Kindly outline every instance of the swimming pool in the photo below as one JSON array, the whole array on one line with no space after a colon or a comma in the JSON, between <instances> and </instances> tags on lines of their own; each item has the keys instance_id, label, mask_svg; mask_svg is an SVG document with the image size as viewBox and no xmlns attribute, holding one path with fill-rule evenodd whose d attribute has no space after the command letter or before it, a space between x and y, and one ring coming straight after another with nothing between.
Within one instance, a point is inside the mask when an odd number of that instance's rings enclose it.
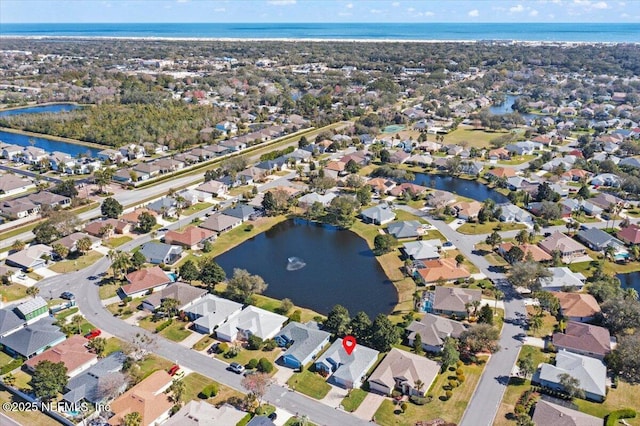
<instances>
[{"instance_id":1,"label":"swimming pool","mask_svg":"<svg viewBox=\"0 0 640 426\"><path fill-rule=\"evenodd\" d=\"M387 134L396 133L405 129L407 127L404 125L388 125L390 126L386 126L383 130L383 133Z\"/></svg>"}]
</instances>

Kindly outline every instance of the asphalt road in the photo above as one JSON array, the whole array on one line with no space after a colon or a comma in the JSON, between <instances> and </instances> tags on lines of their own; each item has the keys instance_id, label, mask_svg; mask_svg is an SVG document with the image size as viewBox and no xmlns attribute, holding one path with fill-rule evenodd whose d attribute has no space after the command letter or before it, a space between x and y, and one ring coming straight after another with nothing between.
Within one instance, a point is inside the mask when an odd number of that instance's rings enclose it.
<instances>
[{"instance_id":1,"label":"asphalt road","mask_svg":"<svg viewBox=\"0 0 640 426\"><path fill-rule=\"evenodd\" d=\"M41 175L30 171L12 167L4 165L0 165L0 169L8 171L17 174L23 175L31 178L38 179L51 182L56 184L62 181L62 180L54 177Z\"/></svg>"}]
</instances>

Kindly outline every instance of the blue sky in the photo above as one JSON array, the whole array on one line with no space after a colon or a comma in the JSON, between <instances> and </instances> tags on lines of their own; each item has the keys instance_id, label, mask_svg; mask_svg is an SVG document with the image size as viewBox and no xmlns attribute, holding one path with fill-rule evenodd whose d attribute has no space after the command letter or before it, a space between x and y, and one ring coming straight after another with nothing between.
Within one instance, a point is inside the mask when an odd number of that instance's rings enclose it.
<instances>
[{"instance_id":1,"label":"blue sky","mask_svg":"<svg viewBox=\"0 0 640 426\"><path fill-rule=\"evenodd\" d=\"M392 0L65 0L0 0L0 23L42 22L77 23L108 22L330 22L640 22L640 0L428 0L414 1Z\"/></svg>"}]
</instances>

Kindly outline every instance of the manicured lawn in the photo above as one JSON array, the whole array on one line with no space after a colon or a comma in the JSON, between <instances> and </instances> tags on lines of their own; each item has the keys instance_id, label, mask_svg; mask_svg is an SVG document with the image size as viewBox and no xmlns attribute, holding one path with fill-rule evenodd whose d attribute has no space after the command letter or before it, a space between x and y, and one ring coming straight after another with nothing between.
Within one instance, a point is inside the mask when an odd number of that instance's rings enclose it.
<instances>
[{"instance_id":1,"label":"manicured lawn","mask_svg":"<svg viewBox=\"0 0 640 426\"><path fill-rule=\"evenodd\" d=\"M501 231L511 231L515 229L525 229L528 227L522 223L489 222L483 223L466 223L460 226L457 231L462 234L472 235L483 234L489 234L493 232L495 228L499 225L502 227Z\"/></svg>"},{"instance_id":2,"label":"manicured lawn","mask_svg":"<svg viewBox=\"0 0 640 426\"><path fill-rule=\"evenodd\" d=\"M73 315L79 311L79 307L75 307L68 309L64 310L57 314L55 316L56 319L64 322L69 316Z\"/></svg>"},{"instance_id":3,"label":"manicured lawn","mask_svg":"<svg viewBox=\"0 0 640 426\"><path fill-rule=\"evenodd\" d=\"M631 408L637 411L640 410L640 406L638 402L638 396L640 392L640 385L633 385L620 381L617 389L609 389L606 400L602 403L597 403L579 399L575 399L574 403L579 407L580 411L602 418L612 411L625 408ZM640 426L640 417L632 419L626 419L627 423L634 426Z\"/></svg>"},{"instance_id":4,"label":"manicured lawn","mask_svg":"<svg viewBox=\"0 0 640 426\"><path fill-rule=\"evenodd\" d=\"M107 339L105 347L105 354L107 355L122 349L122 343L119 339L115 337L112 337Z\"/></svg>"},{"instance_id":5,"label":"manicured lawn","mask_svg":"<svg viewBox=\"0 0 640 426\"><path fill-rule=\"evenodd\" d=\"M534 331L531 327L527 332L528 335L541 338L550 335L555 331L555 327L557 323L557 319L548 313L549 312L544 311L543 321L541 329ZM532 317L536 312L535 308L531 306L526 306L529 317Z\"/></svg>"},{"instance_id":6,"label":"manicured lawn","mask_svg":"<svg viewBox=\"0 0 640 426\"><path fill-rule=\"evenodd\" d=\"M331 388L320 375L311 372L305 369L302 373L297 373L292 376L287 383L294 390L316 399L321 399L325 397Z\"/></svg>"},{"instance_id":7,"label":"manicured lawn","mask_svg":"<svg viewBox=\"0 0 640 426\"><path fill-rule=\"evenodd\" d=\"M421 223L425 223L427 222L423 219L413 214L408 212L401 209L397 209L395 210L396 216L396 221L417 221Z\"/></svg>"},{"instance_id":8,"label":"manicured lawn","mask_svg":"<svg viewBox=\"0 0 640 426\"><path fill-rule=\"evenodd\" d=\"M360 405L366 397L367 393L361 389L354 389L349 392L349 396L345 397L341 403L345 411L351 412L355 411Z\"/></svg>"},{"instance_id":9,"label":"manicured lawn","mask_svg":"<svg viewBox=\"0 0 640 426\"><path fill-rule=\"evenodd\" d=\"M84 255L80 256L76 259L72 260L67 260L58 262L48 267L48 269L58 273L67 273L83 269L91 265L103 257L104 255L96 251L92 250Z\"/></svg>"},{"instance_id":10,"label":"manicured lawn","mask_svg":"<svg viewBox=\"0 0 640 426\"><path fill-rule=\"evenodd\" d=\"M39 411L7 411L3 409L0 409L1 412L23 425L36 426L58 426L61 424ZM24 402L24 400L13 395L7 391L3 390L0 390L0 403L9 402Z\"/></svg>"},{"instance_id":11,"label":"manicured lawn","mask_svg":"<svg viewBox=\"0 0 640 426\"><path fill-rule=\"evenodd\" d=\"M301 421L302 420L294 416L290 418L285 422L283 426L298 426L302 425ZM304 424L304 425L309 426L316 426L315 424L308 421L307 420Z\"/></svg>"},{"instance_id":12,"label":"manicured lawn","mask_svg":"<svg viewBox=\"0 0 640 426\"><path fill-rule=\"evenodd\" d=\"M219 391L217 395L207 400L209 403L213 400L218 398L220 393L229 389L224 386L218 383L209 378L204 376L197 373L192 373L184 377L183 381L185 385L186 391L184 397L184 401L185 403L192 400L200 400L199 393L207 386L211 384L217 384Z\"/></svg>"},{"instance_id":13,"label":"manicured lawn","mask_svg":"<svg viewBox=\"0 0 640 426\"><path fill-rule=\"evenodd\" d=\"M521 394L530 387L530 380L527 380L511 377L509 383L506 389L501 403L498 409L494 423L495 426L499 426L516 425L515 421L510 420L506 417L514 412L514 408Z\"/></svg>"},{"instance_id":14,"label":"manicured lawn","mask_svg":"<svg viewBox=\"0 0 640 426\"><path fill-rule=\"evenodd\" d=\"M608 275L612 275L640 271L640 262L634 261L619 264L606 260L604 264L604 270ZM579 272L586 276L587 278L593 275L595 268L592 262L581 262L568 265L573 272ZM594 252L588 251L588 254L595 259Z\"/></svg>"},{"instance_id":15,"label":"manicured lawn","mask_svg":"<svg viewBox=\"0 0 640 426\"><path fill-rule=\"evenodd\" d=\"M205 336L193 345L192 348L193 349L197 351L201 351L208 348L215 340L211 337L207 335L208 336Z\"/></svg>"},{"instance_id":16,"label":"manicured lawn","mask_svg":"<svg viewBox=\"0 0 640 426\"><path fill-rule=\"evenodd\" d=\"M9 363L13 360L13 358L7 354L1 351L0 352L0 367L1 367Z\"/></svg>"},{"instance_id":17,"label":"manicured lawn","mask_svg":"<svg viewBox=\"0 0 640 426\"><path fill-rule=\"evenodd\" d=\"M0 297L8 302L16 300L21 299L27 296L26 291L28 287L15 283L5 286L0 286Z\"/></svg>"},{"instance_id":18,"label":"manicured lawn","mask_svg":"<svg viewBox=\"0 0 640 426\"><path fill-rule=\"evenodd\" d=\"M24 371L19 371L14 374L15 379L15 383L14 387L18 389L31 389L30 385L29 384L32 378L32 376Z\"/></svg>"},{"instance_id":19,"label":"manicured lawn","mask_svg":"<svg viewBox=\"0 0 640 426\"><path fill-rule=\"evenodd\" d=\"M513 157L509 160L499 160L498 163L500 165L518 165L528 161L530 161L538 157L536 156L538 155L520 155L522 156L517 156Z\"/></svg>"},{"instance_id":20,"label":"manicured lawn","mask_svg":"<svg viewBox=\"0 0 640 426\"><path fill-rule=\"evenodd\" d=\"M203 210L214 205L211 203L206 203L201 203L195 204L184 210L183 209L182 216L188 216Z\"/></svg>"},{"instance_id":21,"label":"manicured lawn","mask_svg":"<svg viewBox=\"0 0 640 426\"><path fill-rule=\"evenodd\" d=\"M156 355L151 355L143 361L138 363L143 378L147 377L155 371L162 369L168 371L174 363L164 358L160 357Z\"/></svg>"},{"instance_id":22,"label":"manicured lawn","mask_svg":"<svg viewBox=\"0 0 640 426\"><path fill-rule=\"evenodd\" d=\"M474 147L479 148L486 148L490 147L490 141L498 137L507 133L508 132L494 132L482 130L475 130L468 126L458 126L458 128L444 137L444 144L459 144L462 142L468 142L468 148Z\"/></svg>"},{"instance_id":23,"label":"manicured lawn","mask_svg":"<svg viewBox=\"0 0 640 426\"><path fill-rule=\"evenodd\" d=\"M117 283L111 283L107 284L103 284L99 286L99 296L102 300L111 298L117 295L117 289L121 286Z\"/></svg>"},{"instance_id":24,"label":"manicured lawn","mask_svg":"<svg viewBox=\"0 0 640 426\"><path fill-rule=\"evenodd\" d=\"M132 240L133 238L129 236L119 236L117 237L113 237L102 243L106 246L112 248L116 248Z\"/></svg>"},{"instance_id":25,"label":"manicured lawn","mask_svg":"<svg viewBox=\"0 0 640 426\"><path fill-rule=\"evenodd\" d=\"M179 342L190 336L192 332L184 328L188 324L177 319L174 319L173 323L159 333L161 335L172 341Z\"/></svg>"},{"instance_id":26,"label":"manicured lawn","mask_svg":"<svg viewBox=\"0 0 640 426\"><path fill-rule=\"evenodd\" d=\"M263 295L254 295L254 305L261 308L269 311L274 312L279 308L281 304L280 300L271 298ZM324 318L324 315L318 313L310 309L294 306L288 313L290 316L294 311L299 310L301 311L301 320L303 323L314 319L319 317Z\"/></svg>"},{"instance_id":27,"label":"manicured lawn","mask_svg":"<svg viewBox=\"0 0 640 426\"><path fill-rule=\"evenodd\" d=\"M257 359L264 358L268 359L274 366L274 374L278 368L275 364L275 360L279 357L281 353L281 349L277 348L271 351L255 350L250 350L243 347L237 357L231 358L226 358L221 354L217 354L216 357L221 360L229 363L236 362L242 365L246 365L253 358Z\"/></svg>"},{"instance_id":28,"label":"manicured lawn","mask_svg":"<svg viewBox=\"0 0 640 426\"><path fill-rule=\"evenodd\" d=\"M447 383L452 372L448 371L438 376L434 382L428 393L433 395L433 400L429 403L419 406L408 402L408 410L403 414L395 414L394 411L398 409L391 400L385 400L375 414L376 423L382 425L402 425L410 426L415 425L417 421L432 419L439 417L451 422L458 423L461 419L465 409L475 389L478 382L484 366L484 365L470 365L461 367L464 371L466 378L465 382L453 390L453 395L448 401L442 401L439 397L445 394L443 386Z\"/></svg>"},{"instance_id":29,"label":"manicured lawn","mask_svg":"<svg viewBox=\"0 0 640 426\"><path fill-rule=\"evenodd\" d=\"M462 264L471 274L479 273L480 272L478 268L471 262L465 257L465 259ZM446 250L442 251L442 257L444 258L455 259L455 257L461 253L459 250L455 249L451 250Z\"/></svg>"}]
</instances>

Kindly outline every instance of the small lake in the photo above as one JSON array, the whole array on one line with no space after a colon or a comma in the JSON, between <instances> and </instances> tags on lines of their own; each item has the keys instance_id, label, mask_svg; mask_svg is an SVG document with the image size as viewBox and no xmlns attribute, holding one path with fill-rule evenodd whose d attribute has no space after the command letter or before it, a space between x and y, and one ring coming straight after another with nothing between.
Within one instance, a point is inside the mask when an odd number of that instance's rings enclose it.
<instances>
[{"instance_id":1,"label":"small lake","mask_svg":"<svg viewBox=\"0 0 640 426\"><path fill-rule=\"evenodd\" d=\"M481 202L488 198L492 199L497 203L506 203L510 200L505 196L497 192L478 182L450 176L425 174L421 173L415 173L415 178L413 183L435 189L447 191L462 196Z\"/></svg>"},{"instance_id":2,"label":"small lake","mask_svg":"<svg viewBox=\"0 0 640 426\"><path fill-rule=\"evenodd\" d=\"M506 114L515 113L516 111L512 109L513 105L518 98L518 96L514 95L506 95L504 102L500 104L496 104L489 107L489 112L494 115L502 115ZM534 114L524 113L526 114L520 114L526 121L530 121L539 117Z\"/></svg>"},{"instance_id":3,"label":"small lake","mask_svg":"<svg viewBox=\"0 0 640 426\"><path fill-rule=\"evenodd\" d=\"M36 142L32 145L41 148L50 153L54 151L62 152L70 155L75 158L81 155L86 155L95 157L100 150L98 149L76 144L38 137L31 137L24 135L0 131L0 141L7 143L26 147L31 145L30 139ZM14 116L22 114L53 113L66 112L81 108L81 107L75 104L54 104L52 105L44 105L17 109L5 111L0 111L0 117Z\"/></svg>"},{"instance_id":4,"label":"small lake","mask_svg":"<svg viewBox=\"0 0 640 426\"><path fill-rule=\"evenodd\" d=\"M232 276L234 268L241 268L263 277L268 286L265 295L278 299L289 298L294 304L327 314L336 303L345 306L353 316L359 311L365 311L372 319L379 313L389 314L397 303L398 297L395 287L387 278L365 241L351 231L334 229L298 219L283 222L217 257L216 261L226 272L228 277ZM288 258L296 257L295 262L305 262L302 268L291 268Z\"/></svg>"},{"instance_id":5,"label":"small lake","mask_svg":"<svg viewBox=\"0 0 640 426\"><path fill-rule=\"evenodd\" d=\"M0 117L4 117L24 114L47 113L53 113L66 112L81 108L81 106L74 104L53 104L51 105L45 105L29 107L15 109L4 111L0 111Z\"/></svg>"},{"instance_id":6,"label":"small lake","mask_svg":"<svg viewBox=\"0 0 640 426\"><path fill-rule=\"evenodd\" d=\"M616 277L620 280L622 289L630 288L634 288L640 294L640 271L630 273L622 274L617 274Z\"/></svg>"}]
</instances>

